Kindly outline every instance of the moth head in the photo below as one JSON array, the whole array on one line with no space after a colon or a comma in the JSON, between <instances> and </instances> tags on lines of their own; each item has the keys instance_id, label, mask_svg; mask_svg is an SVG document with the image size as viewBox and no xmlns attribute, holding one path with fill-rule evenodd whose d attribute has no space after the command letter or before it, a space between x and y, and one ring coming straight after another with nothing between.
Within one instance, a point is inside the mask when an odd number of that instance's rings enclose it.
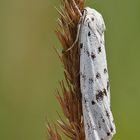
<instances>
[{"instance_id":1,"label":"moth head","mask_svg":"<svg viewBox=\"0 0 140 140\"><path fill-rule=\"evenodd\" d=\"M90 29L91 28L93 30L98 30L96 31L100 34L103 34L105 30L106 26L105 28L105 25L102 15L94 9L92 9L88 7L87 7L83 10L85 10L85 15L86 19L85 17L85 22L87 22Z\"/></svg>"}]
</instances>

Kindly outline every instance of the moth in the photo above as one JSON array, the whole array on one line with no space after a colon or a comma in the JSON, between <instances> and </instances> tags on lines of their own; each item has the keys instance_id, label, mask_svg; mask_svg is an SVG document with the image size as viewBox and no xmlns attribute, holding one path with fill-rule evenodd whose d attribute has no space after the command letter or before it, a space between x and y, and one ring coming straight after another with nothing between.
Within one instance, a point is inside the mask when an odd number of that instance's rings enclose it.
<instances>
[{"instance_id":1,"label":"moth","mask_svg":"<svg viewBox=\"0 0 140 140\"><path fill-rule=\"evenodd\" d=\"M86 140L111 140L113 136L116 132L116 130L113 117L111 110L110 103L110 91L109 78L107 65L105 47L104 32L106 28L105 25L102 15L94 9L87 7L84 9L82 13L80 11L74 0L72 0L78 12L81 17L79 22L77 34L77 37L75 41L72 46L65 51L66 52L73 48L77 42L78 41L79 41L80 51L80 85L82 97L82 106L83 110L84 122L85 134Z\"/></svg>"},{"instance_id":2,"label":"moth","mask_svg":"<svg viewBox=\"0 0 140 140\"><path fill-rule=\"evenodd\" d=\"M110 106L110 91L109 80L107 64L106 58L105 45L104 37L105 25L102 15L94 9L88 7L83 10L83 11L79 24L78 33L78 37L80 49L80 83L82 98L82 102L84 121L85 132L86 140L111 140L116 131L114 122L113 117Z\"/></svg>"}]
</instances>

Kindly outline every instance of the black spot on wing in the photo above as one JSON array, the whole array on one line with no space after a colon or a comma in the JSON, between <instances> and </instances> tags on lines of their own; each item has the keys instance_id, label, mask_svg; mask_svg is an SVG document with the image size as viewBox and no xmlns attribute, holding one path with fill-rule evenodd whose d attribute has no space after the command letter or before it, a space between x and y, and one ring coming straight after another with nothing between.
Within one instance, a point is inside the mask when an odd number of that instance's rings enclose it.
<instances>
[{"instance_id":1,"label":"black spot on wing","mask_svg":"<svg viewBox=\"0 0 140 140\"><path fill-rule=\"evenodd\" d=\"M91 29L90 24L89 26L90 22L88 22L88 28ZM86 19L86 21L87 21L87 20Z\"/></svg>"},{"instance_id":2,"label":"black spot on wing","mask_svg":"<svg viewBox=\"0 0 140 140\"><path fill-rule=\"evenodd\" d=\"M107 92L105 88L104 87L103 91L106 96L107 96Z\"/></svg>"},{"instance_id":3,"label":"black spot on wing","mask_svg":"<svg viewBox=\"0 0 140 140\"><path fill-rule=\"evenodd\" d=\"M92 51L91 56L91 57L93 60L97 57L96 56Z\"/></svg>"},{"instance_id":4,"label":"black spot on wing","mask_svg":"<svg viewBox=\"0 0 140 140\"><path fill-rule=\"evenodd\" d=\"M101 129L101 125L99 121L98 120L98 125L99 129Z\"/></svg>"},{"instance_id":5,"label":"black spot on wing","mask_svg":"<svg viewBox=\"0 0 140 140\"><path fill-rule=\"evenodd\" d=\"M102 122L105 123L105 121L106 120L102 119Z\"/></svg>"},{"instance_id":6,"label":"black spot on wing","mask_svg":"<svg viewBox=\"0 0 140 140\"><path fill-rule=\"evenodd\" d=\"M110 116L108 111L106 109L106 115L108 118L108 120Z\"/></svg>"},{"instance_id":7,"label":"black spot on wing","mask_svg":"<svg viewBox=\"0 0 140 140\"><path fill-rule=\"evenodd\" d=\"M86 104L87 101L84 97L84 101Z\"/></svg>"},{"instance_id":8,"label":"black spot on wing","mask_svg":"<svg viewBox=\"0 0 140 140\"><path fill-rule=\"evenodd\" d=\"M85 11L83 10L81 11L82 15L83 15Z\"/></svg>"},{"instance_id":9,"label":"black spot on wing","mask_svg":"<svg viewBox=\"0 0 140 140\"><path fill-rule=\"evenodd\" d=\"M102 137L101 140L104 140Z\"/></svg>"},{"instance_id":10,"label":"black spot on wing","mask_svg":"<svg viewBox=\"0 0 140 140\"><path fill-rule=\"evenodd\" d=\"M102 101L105 94L105 96L107 96L107 92L105 88L102 90L97 90L96 99L98 101Z\"/></svg>"},{"instance_id":11,"label":"black spot on wing","mask_svg":"<svg viewBox=\"0 0 140 140\"><path fill-rule=\"evenodd\" d=\"M94 105L96 104L95 101L92 100L91 104L92 102L92 105Z\"/></svg>"},{"instance_id":12,"label":"black spot on wing","mask_svg":"<svg viewBox=\"0 0 140 140\"><path fill-rule=\"evenodd\" d=\"M107 81L107 90L109 90L109 81Z\"/></svg>"},{"instance_id":13,"label":"black spot on wing","mask_svg":"<svg viewBox=\"0 0 140 140\"><path fill-rule=\"evenodd\" d=\"M101 76L99 72L96 73L96 77L97 79L101 78Z\"/></svg>"},{"instance_id":14,"label":"black spot on wing","mask_svg":"<svg viewBox=\"0 0 140 140\"><path fill-rule=\"evenodd\" d=\"M110 128L111 132L113 132L113 128L112 127Z\"/></svg>"},{"instance_id":15,"label":"black spot on wing","mask_svg":"<svg viewBox=\"0 0 140 140\"><path fill-rule=\"evenodd\" d=\"M101 51L101 47L98 47L98 53L102 52Z\"/></svg>"},{"instance_id":16,"label":"black spot on wing","mask_svg":"<svg viewBox=\"0 0 140 140\"><path fill-rule=\"evenodd\" d=\"M110 136L110 132L107 132L107 136Z\"/></svg>"},{"instance_id":17,"label":"black spot on wing","mask_svg":"<svg viewBox=\"0 0 140 140\"><path fill-rule=\"evenodd\" d=\"M107 73L107 69L105 67L104 69L104 73L106 74Z\"/></svg>"},{"instance_id":18,"label":"black spot on wing","mask_svg":"<svg viewBox=\"0 0 140 140\"><path fill-rule=\"evenodd\" d=\"M98 101L102 101L104 96L104 93L100 90L98 90L96 96L96 100Z\"/></svg>"},{"instance_id":19,"label":"black spot on wing","mask_svg":"<svg viewBox=\"0 0 140 140\"><path fill-rule=\"evenodd\" d=\"M88 33L88 36L91 36L90 30Z\"/></svg>"},{"instance_id":20,"label":"black spot on wing","mask_svg":"<svg viewBox=\"0 0 140 140\"><path fill-rule=\"evenodd\" d=\"M83 46L83 43L80 43L80 47L82 50Z\"/></svg>"}]
</instances>

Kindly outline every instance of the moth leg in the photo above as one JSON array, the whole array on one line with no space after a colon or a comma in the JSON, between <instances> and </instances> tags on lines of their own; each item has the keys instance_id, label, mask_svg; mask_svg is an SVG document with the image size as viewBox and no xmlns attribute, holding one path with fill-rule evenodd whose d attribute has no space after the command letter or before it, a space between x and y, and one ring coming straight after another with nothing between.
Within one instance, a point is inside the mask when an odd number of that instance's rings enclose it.
<instances>
[{"instance_id":1,"label":"moth leg","mask_svg":"<svg viewBox=\"0 0 140 140\"><path fill-rule=\"evenodd\" d=\"M65 52L67 52L73 48L78 41L79 40L80 28L81 25L79 24L78 26L77 35L75 40L71 47L64 51Z\"/></svg>"},{"instance_id":2,"label":"moth leg","mask_svg":"<svg viewBox=\"0 0 140 140\"><path fill-rule=\"evenodd\" d=\"M72 1L80 16L80 20L78 24L78 26L77 35L75 40L71 47L66 50L63 50L62 53L69 52L67 51L71 50L78 41L80 32L81 24L82 18L82 14L80 10L75 1L76 0L72 0Z\"/></svg>"}]
</instances>

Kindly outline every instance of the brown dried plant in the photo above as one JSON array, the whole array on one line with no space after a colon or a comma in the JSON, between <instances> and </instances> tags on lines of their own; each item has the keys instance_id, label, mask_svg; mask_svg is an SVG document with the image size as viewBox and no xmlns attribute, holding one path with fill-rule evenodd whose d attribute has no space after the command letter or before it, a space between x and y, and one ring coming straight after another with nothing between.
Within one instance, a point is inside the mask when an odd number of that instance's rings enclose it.
<instances>
[{"instance_id":1,"label":"brown dried plant","mask_svg":"<svg viewBox=\"0 0 140 140\"><path fill-rule=\"evenodd\" d=\"M60 86L62 90L62 94L61 96L59 91L57 91L57 98L62 108L64 114L66 118L66 122L61 119L61 117L59 121L57 121L57 126L59 126L64 134L69 138L73 140L85 140L84 128L83 119L82 108L81 97L80 86L80 82L79 67L80 69L79 62L79 46L77 42L72 49L71 49L67 52L60 54L58 53L60 59L64 67L64 73L66 84L65 86L64 81L60 81ZM84 7L84 4L85 0L61 0L61 3L60 10L58 10L60 17L58 21L58 25L59 25L58 29L56 31L57 36L62 46L62 50L66 50L71 47L76 39L77 33L77 29L80 17L78 10L82 11ZM57 127L51 127L51 126L48 122L48 128L47 126L49 140L62 140L62 138L59 134L56 128ZM76 8L75 4L77 5L78 9Z\"/></svg>"}]
</instances>

